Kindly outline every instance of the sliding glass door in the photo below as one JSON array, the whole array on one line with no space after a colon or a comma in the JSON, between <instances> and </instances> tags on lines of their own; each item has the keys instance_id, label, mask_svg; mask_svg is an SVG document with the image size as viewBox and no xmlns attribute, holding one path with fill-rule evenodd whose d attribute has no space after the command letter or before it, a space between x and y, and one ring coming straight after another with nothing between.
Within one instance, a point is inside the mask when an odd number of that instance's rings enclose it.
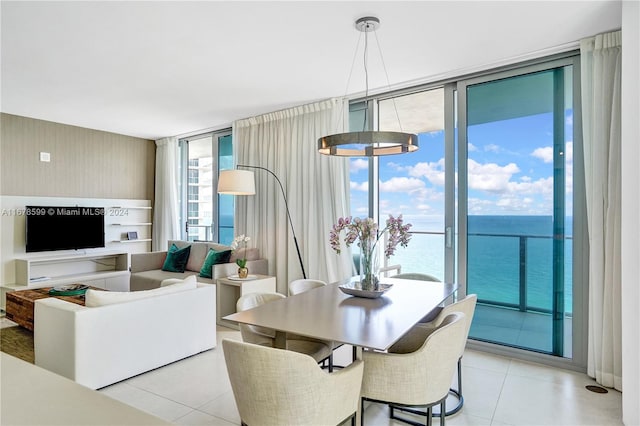
<instances>
[{"instance_id":1,"label":"sliding glass door","mask_svg":"<svg viewBox=\"0 0 640 426\"><path fill-rule=\"evenodd\" d=\"M459 283L461 294L477 293L479 302L469 335L476 345L511 355L526 353L526 358L566 364L584 365L584 349L586 322L585 288L581 284L586 282L583 168L580 162L574 165L573 154L581 156L579 77L579 56L569 56L478 75L456 81L396 92L352 103L350 111L351 129L401 130L419 134L418 152L370 159L356 158L351 160L351 214L383 221L387 214L402 214L412 226L412 240L407 248L399 249L387 263L401 265L402 271L426 273L444 281Z\"/></svg>"},{"instance_id":2,"label":"sliding glass door","mask_svg":"<svg viewBox=\"0 0 640 426\"><path fill-rule=\"evenodd\" d=\"M466 292L478 294L478 304L470 335L474 339L565 357L572 356L573 227L573 63L569 60L556 65L548 64L460 82L458 86L460 127L458 175L459 180L460 260L460 275L466 283Z\"/></svg>"}]
</instances>

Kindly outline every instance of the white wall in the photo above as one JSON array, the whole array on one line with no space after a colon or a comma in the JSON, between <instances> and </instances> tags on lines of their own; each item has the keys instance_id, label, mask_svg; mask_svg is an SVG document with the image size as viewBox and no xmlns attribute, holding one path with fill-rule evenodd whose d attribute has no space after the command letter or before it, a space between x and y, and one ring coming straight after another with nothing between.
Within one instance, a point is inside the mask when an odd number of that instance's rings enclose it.
<instances>
[{"instance_id":1,"label":"white wall","mask_svg":"<svg viewBox=\"0 0 640 426\"><path fill-rule=\"evenodd\" d=\"M622 180L622 351L623 421L625 425L640 425L640 351L640 293L639 289L640 275L640 122L640 87L637 80L640 75L640 3L636 0L623 1L622 16L622 160L621 168Z\"/></svg>"}]
</instances>

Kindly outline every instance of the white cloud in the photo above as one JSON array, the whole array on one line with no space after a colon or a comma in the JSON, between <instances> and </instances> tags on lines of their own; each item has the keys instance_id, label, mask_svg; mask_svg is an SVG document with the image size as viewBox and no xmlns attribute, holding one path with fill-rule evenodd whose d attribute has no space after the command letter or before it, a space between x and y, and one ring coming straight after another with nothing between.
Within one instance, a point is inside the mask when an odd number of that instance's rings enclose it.
<instances>
[{"instance_id":1,"label":"white cloud","mask_svg":"<svg viewBox=\"0 0 640 426\"><path fill-rule=\"evenodd\" d=\"M494 163L481 164L469 158L468 163L468 184L470 189L481 190L496 193L502 193L508 191L508 186L512 175L521 171L515 163L510 163L505 166L500 166Z\"/></svg>"},{"instance_id":2,"label":"white cloud","mask_svg":"<svg viewBox=\"0 0 640 426\"><path fill-rule=\"evenodd\" d=\"M512 211L510 212L518 211L529 210L533 202L533 199L528 197L522 198L515 196L509 196L499 199L496 203L496 205L506 211Z\"/></svg>"},{"instance_id":3,"label":"white cloud","mask_svg":"<svg viewBox=\"0 0 640 426\"><path fill-rule=\"evenodd\" d=\"M564 156L565 154L565 160L567 164L572 164L573 160L573 143L574 142L570 141L566 143L565 147L565 151Z\"/></svg>"},{"instance_id":4,"label":"white cloud","mask_svg":"<svg viewBox=\"0 0 640 426\"><path fill-rule=\"evenodd\" d=\"M350 171L351 173L355 173L359 171L360 170L366 170L368 167L368 161L360 158L356 158L358 159L351 159L350 162Z\"/></svg>"},{"instance_id":5,"label":"white cloud","mask_svg":"<svg viewBox=\"0 0 640 426\"><path fill-rule=\"evenodd\" d=\"M425 189L425 183L420 179L415 178L399 177L394 177L386 181L380 181L379 188L381 192L405 192L409 193L418 190Z\"/></svg>"},{"instance_id":6,"label":"white cloud","mask_svg":"<svg viewBox=\"0 0 640 426\"><path fill-rule=\"evenodd\" d=\"M484 146L484 150L487 151L491 152L498 153L502 150L498 145L494 144L489 144Z\"/></svg>"},{"instance_id":7,"label":"white cloud","mask_svg":"<svg viewBox=\"0 0 640 426\"><path fill-rule=\"evenodd\" d=\"M532 156L542 160L545 163L552 163L554 155L553 154L553 148L551 147L542 147L540 148L536 148L531 154Z\"/></svg>"},{"instance_id":8,"label":"white cloud","mask_svg":"<svg viewBox=\"0 0 640 426\"><path fill-rule=\"evenodd\" d=\"M540 159L545 163L553 163L553 147L540 147L542 148L537 148L530 154L533 156ZM565 144L564 154L567 165L572 163L573 159L573 143L570 141Z\"/></svg>"},{"instance_id":9,"label":"white cloud","mask_svg":"<svg viewBox=\"0 0 640 426\"><path fill-rule=\"evenodd\" d=\"M420 162L412 167L408 167L408 174L413 177L423 177L425 178L434 185L444 186L445 177L444 166L444 159L441 159L437 162Z\"/></svg>"},{"instance_id":10,"label":"white cloud","mask_svg":"<svg viewBox=\"0 0 640 426\"><path fill-rule=\"evenodd\" d=\"M433 211L433 209L430 205L426 204L419 204L414 207L417 209L422 213L427 213Z\"/></svg>"},{"instance_id":11,"label":"white cloud","mask_svg":"<svg viewBox=\"0 0 640 426\"><path fill-rule=\"evenodd\" d=\"M494 202L490 200L487 200L475 198L468 198L467 205L469 213L473 213L478 214L485 213L493 210L494 206Z\"/></svg>"},{"instance_id":12,"label":"white cloud","mask_svg":"<svg viewBox=\"0 0 640 426\"><path fill-rule=\"evenodd\" d=\"M472 143L468 143L467 148L468 152L471 152L478 151L478 148L474 145Z\"/></svg>"},{"instance_id":13,"label":"white cloud","mask_svg":"<svg viewBox=\"0 0 640 426\"><path fill-rule=\"evenodd\" d=\"M350 181L350 186L351 190L368 192L368 181L365 181L361 183Z\"/></svg>"},{"instance_id":14,"label":"white cloud","mask_svg":"<svg viewBox=\"0 0 640 426\"><path fill-rule=\"evenodd\" d=\"M545 178L542 178L532 182L508 182L508 190L510 193L527 194L532 194L553 195L553 177L549 177Z\"/></svg>"}]
</instances>

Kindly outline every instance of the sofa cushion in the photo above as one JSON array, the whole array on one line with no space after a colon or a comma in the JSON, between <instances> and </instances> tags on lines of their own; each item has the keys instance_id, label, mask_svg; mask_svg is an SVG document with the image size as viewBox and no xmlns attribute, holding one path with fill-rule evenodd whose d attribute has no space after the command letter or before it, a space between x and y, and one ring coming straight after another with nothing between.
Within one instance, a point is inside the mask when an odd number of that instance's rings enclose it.
<instances>
[{"instance_id":1,"label":"sofa cushion","mask_svg":"<svg viewBox=\"0 0 640 426\"><path fill-rule=\"evenodd\" d=\"M209 242L193 242L181 240L169 240L168 243L169 246L175 245L179 248L183 248L191 245L191 251L186 266L185 270L192 271L199 273L203 265L209 250L211 247L217 251L231 250L231 247Z\"/></svg>"},{"instance_id":2,"label":"sofa cushion","mask_svg":"<svg viewBox=\"0 0 640 426\"><path fill-rule=\"evenodd\" d=\"M178 292L197 288L196 275L190 275L181 282L166 286L154 289L132 292L117 292L88 289L85 295L85 306L90 307L96 307L132 301L150 297Z\"/></svg>"},{"instance_id":3,"label":"sofa cushion","mask_svg":"<svg viewBox=\"0 0 640 426\"><path fill-rule=\"evenodd\" d=\"M231 250L218 251L210 247L206 258L199 273L200 277L212 278L212 271L213 265L218 264L228 263L231 254Z\"/></svg>"},{"instance_id":4,"label":"sofa cushion","mask_svg":"<svg viewBox=\"0 0 640 426\"><path fill-rule=\"evenodd\" d=\"M206 243L195 242L191 244L191 252L188 260L186 266L186 270L195 272L199 273L205 260L207 253L208 248Z\"/></svg>"},{"instance_id":5,"label":"sofa cushion","mask_svg":"<svg viewBox=\"0 0 640 426\"><path fill-rule=\"evenodd\" d=\"M172 244L167 253L165 261L162 268L163 271L174 272L184 272L188 261L191 249L190 245L183 248L179 248L174 244Z\"/></svg>"}]
</instances>

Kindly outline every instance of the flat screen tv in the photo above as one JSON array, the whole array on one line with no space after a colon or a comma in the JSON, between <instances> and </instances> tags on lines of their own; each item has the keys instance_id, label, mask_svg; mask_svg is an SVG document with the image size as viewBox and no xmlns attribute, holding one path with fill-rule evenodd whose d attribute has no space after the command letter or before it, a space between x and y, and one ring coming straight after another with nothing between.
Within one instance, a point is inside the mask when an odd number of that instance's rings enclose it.
<instances>
[{"instance_id":1,"label":"flat screen tv","mask_svg":"<svg viewBox=\"0 0 640 426\"><path fill-rule=\"evenodd\" d=\"M26 252L35 252L105 247L104 220L105 208L97 207L72 207L50 206L27 206L25 210L26 222Z\"/></svg>"}]
</instances>

